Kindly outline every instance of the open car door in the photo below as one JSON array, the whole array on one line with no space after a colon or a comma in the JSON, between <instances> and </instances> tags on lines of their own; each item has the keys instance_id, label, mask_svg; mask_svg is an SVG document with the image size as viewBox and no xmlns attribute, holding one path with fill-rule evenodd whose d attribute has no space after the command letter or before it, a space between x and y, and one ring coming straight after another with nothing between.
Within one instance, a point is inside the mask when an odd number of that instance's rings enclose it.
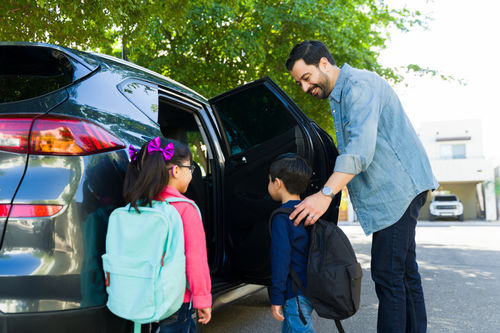
<instances>
[{"instance_id":1,"label":"open car door","mask_svg":"<svg viewBox=\"0 0 500 333\"><path fill-rule=\"evenodd\" d=\"M223 128L226 160L224 167L224 209L225 249L231 272L241 278L242 282L265 284L270 284L270 237L268 220L271 212L282 204L273 201L267 191L269 167L273 160L282 153L293 152L310 161L314 173L306 195L318 191L332 172L337 152L330 136L309 119L295 104L270 78L266 77L224 93L210 100L212 106L218 118L219 125ZM340 195L333 202L327 214L330 220L337 220Z\"/></svg>"}]
</instances>

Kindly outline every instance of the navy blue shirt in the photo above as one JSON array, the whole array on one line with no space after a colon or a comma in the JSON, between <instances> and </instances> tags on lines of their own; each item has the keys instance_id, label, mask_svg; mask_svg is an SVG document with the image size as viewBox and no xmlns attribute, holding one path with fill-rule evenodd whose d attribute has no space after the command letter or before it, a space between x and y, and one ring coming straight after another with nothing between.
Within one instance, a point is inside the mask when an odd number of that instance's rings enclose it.
<instances>
[{"instance_id":1,"label":"navy blue shirt","mask_svg":"<svg viewBox=\"0 0 500 333\"><path fill-rule=\"evenodd\" d=\"M273 217L272 224L271 259L271 267L272 273L271 284L271 304L276 305L283 305L285 300L295 297L292 285L292 279L290 273L290 264L302 281L304 288L306 285L306 280L307 264L309 248L309 228L305 228L302 222L297 228L286 214L279 214ZM290 200L281 206L292 208L301 202L298 200ZM302 294L299 290L298 294Z\"/></svg>"}]
</instances>

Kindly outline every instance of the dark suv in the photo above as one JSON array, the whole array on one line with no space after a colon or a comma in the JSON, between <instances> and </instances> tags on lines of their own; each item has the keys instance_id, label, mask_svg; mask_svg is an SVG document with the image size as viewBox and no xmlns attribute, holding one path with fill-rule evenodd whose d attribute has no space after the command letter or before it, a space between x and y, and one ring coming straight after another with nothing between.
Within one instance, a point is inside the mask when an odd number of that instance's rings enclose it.
<instances>
[{"instance_id":1,"label":"dark suv","mask_svg":"<svg viewBox=\"0 0 500 333\"><path fill-rule=\"evenodd\" d=\"M314 171L308 193L318 191L332 171L337 152L331 137L306 116L270 78L264 78L237 88L208 100L186 87L154 72L116 58L40 43L0 43L0 331L4 333L35 332L124 332L130 330L129 322L113 316L105 307L106 295L101 264L108 218L111 211L122 204L122 182L129 159L127 149L129 145L139 146L157 136L175 138L189 144L197 166L187 195L199 204L203 216L215 303L225 303L254 289L253 285L267 285L270 279L268 216L277 205L267 193L268 169L271 161L280 153L295 152L311 161ZM339 195L326 214L330 220L337 221Z\"/></svg>"}]
</instances>

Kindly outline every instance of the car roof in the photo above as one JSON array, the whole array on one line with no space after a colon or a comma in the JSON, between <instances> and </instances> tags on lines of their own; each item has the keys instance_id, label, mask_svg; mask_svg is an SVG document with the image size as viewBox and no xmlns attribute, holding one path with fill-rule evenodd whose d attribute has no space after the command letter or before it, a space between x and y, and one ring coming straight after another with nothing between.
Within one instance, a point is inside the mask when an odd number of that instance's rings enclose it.
<instances>
[{"instance_id":1,"label":"car roof","mask_svg":"<svg viewBox=\"0 0 500 333\"><path fill-rule=\"evenodd\" d=\"M0 41L0 46L31 46L51 48L58 50L73 58L84 65L90 70L93 71L99 64L116 65L131 72L131 77L135 75L139 78L155 83L169 90L173 90L177 92L188 96L204 104L208 103L207 99L202 95L174 80L146 68L125 60L108 55L92 52L82 51L70 48L52 44L36 42L6 42Z\"/></svg>"},{"instance_id":2,"label":"car roof","mask_svg":"<svg viewBox=\"0 0 500 333\"><path fill-rule=\"evenodd\" d=\"M101 62L118 64L123 66L134 72L137 72L141 74L148 74L147 77L142 77L140 78L148 79L168 89L175 90L191 97L202 103L207 103L207 99L202 95L178 82L170 78L153 71L141 66L128 61L104 54L88 52L98 58Z\"/></svg>"}]
</instances>

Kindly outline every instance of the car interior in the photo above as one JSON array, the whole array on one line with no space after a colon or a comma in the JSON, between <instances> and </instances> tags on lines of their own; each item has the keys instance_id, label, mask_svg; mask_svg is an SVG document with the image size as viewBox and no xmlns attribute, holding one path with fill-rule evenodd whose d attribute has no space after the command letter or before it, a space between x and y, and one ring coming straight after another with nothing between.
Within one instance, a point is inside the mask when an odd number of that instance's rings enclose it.
<instances>
[{"instance_id":1,"label":"car interior","mask_svg":"<svg viewBox=\"0 0 500 333\"><path fill-rule=\"evenodd\" d=\"M165 138L171 138L188 145L193 155L193 163L195 166L192 176L192 180L185 195L196 202L201 211L206 235L208 256L210 265L215 249L215 235L212 221L212 210L211 212L213 194L212 193L213 184L212 169L208 156L208 147L204 140L197 122L195 111L168 99L164 98L160 98L159 103L159 116L158 121L161 131Z\"/></svg>"}]
</instances>

